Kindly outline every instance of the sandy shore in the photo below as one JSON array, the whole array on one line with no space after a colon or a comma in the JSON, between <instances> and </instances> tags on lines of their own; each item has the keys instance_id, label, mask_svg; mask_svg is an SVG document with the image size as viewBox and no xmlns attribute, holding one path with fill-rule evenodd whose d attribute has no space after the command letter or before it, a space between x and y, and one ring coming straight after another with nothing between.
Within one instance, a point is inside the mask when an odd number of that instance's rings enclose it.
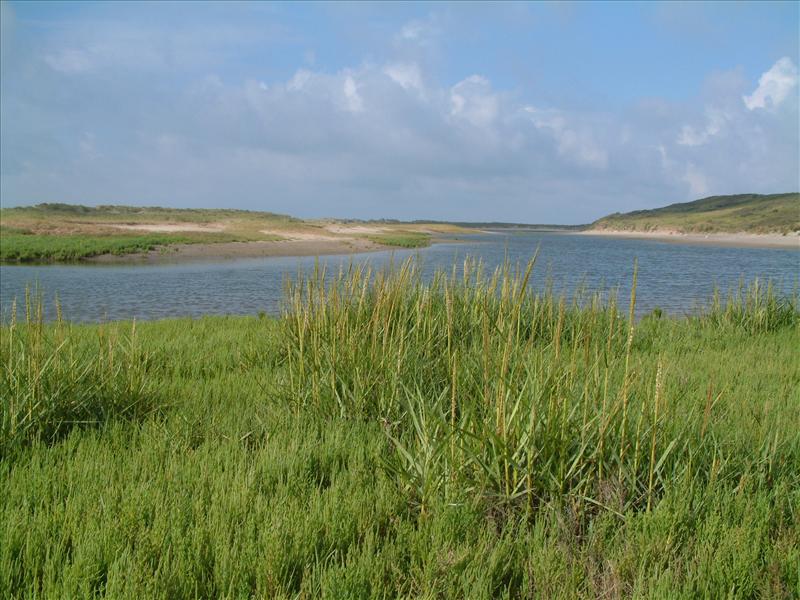
<instances>
[{"instance_id":1,"label":"sandy shore","mask_svg":"<svg viewBox=\"0 0 800 600\"><path fill-rule=\"evenodd\" d=\"M341 224L332 223L317 227L307 226L291 228L272 228L258 230L263 234L280 238L271 240L239 242L176 244L160 247L149 252L120 255L107 254L84 259L89 262L100 263L157 263L230 259L243 258L334 255L392 250L393 247L374 242L363 236L370 234L380 234L395 231L390 227ZM177 232L184 231L221 232L226 231L225 223L202 224L131 224L113 223L108 226L118 229L154 232ZM432 243L454 242L440 232L414 226L414 231L432 234Z\"/></svg>"},{"instance_id":2,"label":"sandy shore","mask_svg":"<svg viewBox=\"0 0 800 600\"><path fill-rule=\"evenodd\" d=\"M786 235L778 234L724 233L695 234L661 230L649 232L613 230L588 230L575 233L581 235L650 240L677 243L734 247L752 247L800 249L800 235L796 233Z\"/></svg>"},{"instance_id":3,"label":"sandy shore","mask_svg":"<svg viewBox=\"0 0 800 600\"><path fill-rule=\"evenodd\" d=\"M85 259L90 262L103 263L151 263L185 261L218 260L244 258L297 256L315 256L341 254L348 254L386 250L391 248L366 240L353 238L340 240L328 239L319 239L307 240L301 239L268 241L177 244L148 252L122 255L103 255Z\"/></svg>"},{"instance_id":4,"label":"sandy shore","mask_svg":"<svg viewBox=\"0 0 800 600\"><path fill-rule=\"evenodd\" d=\"M119 224L111 223L106 226L116 229L131 231L139 231L169 233L186 232L222 232L226 229L220 224L177 224L173 223L157 224Z\"/></svg>"}]
</instances>

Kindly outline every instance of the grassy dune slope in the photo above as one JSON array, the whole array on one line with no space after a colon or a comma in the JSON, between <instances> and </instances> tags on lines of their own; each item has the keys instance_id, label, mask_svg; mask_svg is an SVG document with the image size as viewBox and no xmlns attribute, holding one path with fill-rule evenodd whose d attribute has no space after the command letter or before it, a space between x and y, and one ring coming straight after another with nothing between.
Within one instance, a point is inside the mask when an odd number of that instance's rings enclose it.
<instances>
[{"instance_id":1,"label":"grassy dune slope","mask_svg":"<svg viewBox=\"0 0 800 600\"><path fill-rule=\"evenodd\" d=\"M688 233L735 232L766 233L788 233L800 230L800 194L795 193L769 195L747 194L710 197L691 202L674 204L653 210L641 210L623 214L617 213L602 218L592 224L591 229L633 231L644 231L667 230Z\"/></svg>"},{"instance_id":2,"label":"grassy dune slope","mask_svg":"<svg viewBox=\"0 0 800 600\"><path fill-rule=\"evenodd\" d=\"M108 206L92 207L62 204L43 204L35 206L1 209L0 214L0 262L72 261L104 254L124 254L144 252L174 244L212 243L237 241L278 240L280 236L263 234L260 230L266 227L273 229L287 228L301 221L286 216L267 213L217 209L175 209L151 207ZM147 227L167 225L174 227L175 231L148 231Z\"/></svg>"},{"instance_id":3,"label":"grassy dune slope","mask_svg":"<svg viewBox=\"0 0 800 600\"><path fill-rule=\"evenodd\" d=\"M712 306L705 316L686 319L647 318L632 325L627 307L593 301L584 310L555 297L524 292L524 272L452 279L442 273L427 285L409 264L368 285L369 272L353 272L326 288L314 276L293 290L283 319L223 318L95 325L41 324L36 303L19 307L20 320L0 329L0 597L239 598L532 598L668 597L791 598L800 593L800 438L799 316L796 303L779 300L762 288Z\"/></svg>"},{"instance_id":4,"label":"grassy dune slope","mask_svg":"<svg viewBox=\"0 0 800 600\"><path fill-rule=\"evenodd\" d=\"M458 233L465 230L456 226L438 223L355 222L326 220L308 221L274 213L223 209L179 209L152 207L108 206L92 207L62 204L42 204L37 206L0 209L0 262L72 261L104 254L125 254L146 252L176 244L205 244L228 242L299 240L346 244L354 239L368 241L380 246L415 247L430 245L432 234Z\"/></svg>"}]
</instances>

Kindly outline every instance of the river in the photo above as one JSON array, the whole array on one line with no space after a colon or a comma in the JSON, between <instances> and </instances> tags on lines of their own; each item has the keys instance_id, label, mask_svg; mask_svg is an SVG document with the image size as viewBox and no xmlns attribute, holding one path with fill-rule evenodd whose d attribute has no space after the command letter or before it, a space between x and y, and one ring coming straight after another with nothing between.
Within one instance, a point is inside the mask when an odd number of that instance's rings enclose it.
<instances>
[{"instance_id":1,"label":"river","mask_svg":"<svg viewBox=\"0 0 800 600\"><path fill-rule=\"evenodd\" d=\"M497 233L462 236L457 243L437 243L428 248L321 257L329 267L367 261L376 267L417 255L428 277L436 268L450 269L468 255L482 260L487 268L494 268L507 258L513 263L526 263L540 246L540 256L530 285L541 290L549 279L556 290L570 294L581 285L590 290L617 289L622 303L627 304L635 257L639 265L637 312L641 315L657 307L670 314L688 314L709 300L715 286L725 292L753 279L770 280L784 293L793 293L800 276L800 252L790 249L734 248L544 232ZM53 297L57 294L64 316L70 320L92 322L136 318L141 319L228 314L279 314L286 279L314 267L314 257L274 257L197 263L139 264L0 265L0 313L7 320L13 298L23 299L26 287L39 287L44 295L48 318L54 317Z\"/></svg>"}]
</instances>

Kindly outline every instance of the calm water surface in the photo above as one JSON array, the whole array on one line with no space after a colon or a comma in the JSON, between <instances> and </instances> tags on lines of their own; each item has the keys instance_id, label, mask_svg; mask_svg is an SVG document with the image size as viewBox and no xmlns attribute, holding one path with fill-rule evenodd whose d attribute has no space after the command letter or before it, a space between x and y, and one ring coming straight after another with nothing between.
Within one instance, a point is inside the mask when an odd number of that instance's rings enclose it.
<instances>
[{"instance_id":1,"label":"calm water surface","mask_svg":"<svg viewBox=\"0 0 800 600\"><path fill-rule=\"evenodd\" d=\"M367 262L376 267L418 254L427 276L440 267L449 269L467 255L481 259L490 269L502 263L506 255L513 262L527 262L538 246L542 247L531 287L542 288L549 277L557 290L570 293L583 283L588 290L618 289L621 299L629 294L634 256L639 260L638 310L641 315L657 306L672 314L688 313L708 301L716 285L723 290L736 289L740 280L769 279L790 294L800 279L800 251L789 249L731 248L539 232L464 236L460 243L437 244L425 249L322 257L329 268L354 262ZM278 314L286 278L314 268L314 257L276 257L219 262L146 265L90 265L0 266L0 313L7 319L13 297L23 298L26 286L40 286L47 301L57 294L66 318L77 321L98 321L137 318L148 319L215 314L255 314L261 311ZM54 317L51 301L47 317Z\"/></svg>"}]
</instances>

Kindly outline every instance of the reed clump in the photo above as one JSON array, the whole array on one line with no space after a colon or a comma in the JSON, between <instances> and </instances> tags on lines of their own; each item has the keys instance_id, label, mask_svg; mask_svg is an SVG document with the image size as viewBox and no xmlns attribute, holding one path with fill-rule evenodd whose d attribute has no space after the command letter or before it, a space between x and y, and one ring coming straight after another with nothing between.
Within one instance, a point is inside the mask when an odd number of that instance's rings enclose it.
<instances>
[{"instance_id":1,"label":"reed clump","mask_svg":"<svg viewBox=\"0 0 800 600\"><path fill-rule=\"evenodd\" d=\"M636 277L628 306L619 307L614 296L557 297L550 291L534 293L529 285L536 258L525 266L507 264L488 274L480 263L468 259L458 271L438 272L426 281L414 259L381 271L357 265L329 276L322 268L290 285L282 327L288 378L284 397L298 410L322 416L384 422L392 450L383 464L422 513L434 502L481 502L493 510L534 515L539 507L557 502L584 518L602 511L620 515L652 509L665 492L680 485L702 486L749 481L761 486L788 475L798 460L798 444L761 435L708 435L710 414L726 393L715 388L702 401L689 400L681 384L686 378L661 357L639 351L667 330L659 319L635 323ZM750 334L798 324L797 302L778 298L773 288L755 282L751 288L695 317L702 326L722 330L742 327ZM689 332L673 343L692 343Z\"/></svg>"},{"instance_id":2,"label":"reed clump","mask_svg":"<svg viewBox=\"0 0 800 600\"><path fill-rule=\"evenodd\" d=\"M774 283L770 281L764 282L757 278L748 285L741 281L735 292L729 293L726 300L722 302L722 295L719 290L715 290L710 306L700 314L700 322L710 328L729 326L736 326L749 333L755 334L778 330L783 327L797 327L800 323L800 305L797 287L791 295L780 295L776 292Z\"/></svg>"},{"instance_id":3,"label":"reed clump","mask_svg":"<svg viewBox=\"0 0 800 600\"><path fill-rule=\"evenodd\" d=\"M0 353L0 456L36 441L53 442L73 428L98 425L116 417L134 417L144 415L154 407L154 400L147 376L148 355L138 346L135 322L126 327L117 324L100 326L91 338L75 330L80 328L64 321L57 303L57 321L53 324L45 324L42 293L28 290L21 311L15 299L11 307L8 327L4 326Z\"/></svg>"}]
</instances>

